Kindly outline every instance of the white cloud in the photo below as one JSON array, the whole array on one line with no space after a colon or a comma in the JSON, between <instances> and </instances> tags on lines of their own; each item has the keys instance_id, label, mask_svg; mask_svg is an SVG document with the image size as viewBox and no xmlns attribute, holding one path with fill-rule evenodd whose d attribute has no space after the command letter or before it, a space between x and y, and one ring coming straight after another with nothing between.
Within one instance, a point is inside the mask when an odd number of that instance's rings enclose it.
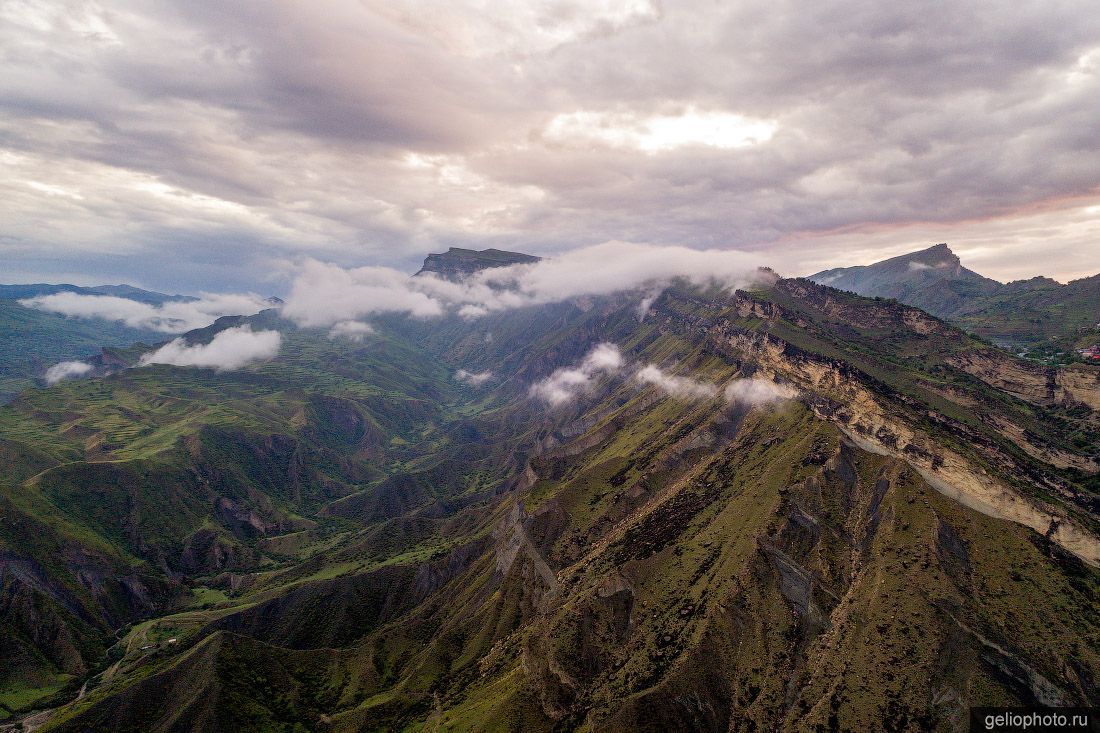
<instances>
[{"instance_id":1,"label":"white cloud","mask_svg":"<svg viewBox=\"0 0 1100 733\"><path fill-rule=\"evenodd\" d=\"M221 371L238 369L252 362L272 358L278 353L281 342L280 332L270 330L253 332L247 324L221 331L207 344L190 345L183 338L177 338L159 349L142 357L139 365L162 364L211 368Z\"/></svg>"},{"instance_id":2,"label":"white cloud","mask_svg":"<svg viewBox=\"0 0 1100 733\"><path fill-rule=\"evenodd\" d=\"M454 375L455 379L469 384L475 386L481 385L491 379L493 375L491 371L485 371L473 373L463 369L459 369Z\"/></svg>"},{"instance_id":3,"label":"white cloud","mask_svg":"<svg viewBox=\"0 0 1100 733\"><path fill-rule=\"evenodd\" d=\"M637 314L639 322L643 321L653 303L660 295L662 291L660 290L654 290L645 296L640 302L637 310Z\"/></svg>"},{"instance_id":4,"label":"white cloud","mask_svg":"<svg viewBox=\"0 0 1100 733\"><path fill-rule=\"evenodd\" d=\"M697 250L679 246L663 246L613 241L577 249L532 263L483 270L456 282L427 274L412 278L396 270L382 267L343 268L313 260L304 261L284 305L282 314L305 326L321 326L378 313L404 313L418 317L436 317L452 311L463 317L474 318L505 309L563 301L569 298L638 290L654 293L678 278L699 285L716 285L730 289L747 285L766 276L757 270L763 263L761 255L729 250Z\"/></svg>"},{"instance_id":5,"label":"white cloud","mask_svg":"<svg viewBox=\"0 0 1100 733\"><path fill-rule=\"evenodd\" d=\"M917 261L910 261L907 268L911 271L923 271L935 269L943 269L952 267L952 263L945 261L938 262L934 264L930 264Z\"/></svg>"},{"instance_id":6,"label":"white cloud","mask_svg":"<svg viewBox=\"0 0 1100 733\"><path fill-rule=\"evenodd\" d=\"M18 301L24 306L56 313L73 318L93 319L97 318L125 323L127 326L174 334L208 326L219 317L227 315L251 315L271 306L266 300L255 294L204 294L194 301L174 300L155 305L115 296L87 295L69 292L62 292Z\"/></svg>"},{"instance_id":7,"label":"white cloud","mask_svg":"<svg viewBox=\"0 0 1100 733\"><path fill-rule=\"evenodd\" d=\"M356 343L361 343L367 335L374 333L374 329L370 324L362 322L349 320L335 323L329 331L329 339L344 338Z\"/></svg>"},{"instance_id":8,"label":"white cloud","mask_svg":"<svg viewBox=\"0 0 1100 733\"><path fill-rule=\"evenodd\" d=\"M467 304L458 309L458 315L464 318L471 319L486 315L490 312L489 309L483 306L471 304Z\"/></svg>"},{"instance_id":9,"label":"white cloud","mask_svg":"<svg viewBox=\"0 0 1100 733\"><path fill-rule=\"evenodd\" d=\"M676 398L683 400L703 400L715 398L721 393L727 402L755 406L792 399L798 395L797 389L760 378L736 379L721 390L717 385L688 377L669 374L654 364L648 364L633 373L633 380L644 385L651 385ZM625 365L620 350L614 344L602 343L590 351L578 366L558 369L548 377L534 384L530 389L530 395L552 406L560 406L591 390L595 378L602 373L615 374Z\"/></svg>"},{"instance_id":10,"label":"white cloud","mask_svg":"<svg viewBox=\"0 0 1100 733\"><path fill-rule=\"evenodd\" d=\"M365 5L423 33L450 51L468 57L488 57L504 55L510 58L540 54L596 34L604 34L635 25L657 20L660 16L659 5L651 0L520 0L368 0Z\"/></svg>"},{"instance_id":11,"label":"white cloud","mask_svg":"<svg viewBox=\"0 0 1100 733\"><path fill-rule=\"evenodd\" d=\"M91 365L78 361L63 361L48 368L44 377L47 384L52 385L64 380L80 377L85 375L93 369Z\"/></svg>"},{"instance_id":12,"label":"white cloud","mask_svg":"<svg viewBox=\"0 0 1100 733\"><path fill-rule=\"evenodd\" d=\"M440 302L417 290L408 275L397 270L383 267L365 267L348 269L308 259L302 266L283 307L283 314L303 326L325 326L377 313L396 312L421 317L439 316L445 312Z\"/></svg>"},{"instance_id":13,"label":"white cloud","mask_svg":"<svg viewBox=\"0 0 1100 733\"><path fill-rule=\"evenodd\" d=\"M584 111L559 114L549 122L545 134L549 139L568 145L600 143L614 147L634 149L649 153L670 151L683 146L697 145L722 149L740 148L765 142L772 138L777 128L776 121L752 119L728 112L700 112L690 107L678 114L641 117L632 113L616 113Z\"/></svg>"},{"instance_id":14,"label":"white cloud","mask_svg":"<svg viewBox=\"0 0 1100 733\"><path fill-rule=\"evenodd\" d=\"M728 385L724 391L724 397L728 402L749 405L759 405L791 399L797 396L797 391L790 386L778 384L766 379L753 378L749 379L738 379Z\"/></svg>"},{"instance_id":15,"label":"white cloud","mask_svg":"<svg viewBox=\"0 0 1100 733\"><path fill-rule=\"evenodd\" d=\"M699 285L714 284L729 288L741 287L759 279L758 268L764 264L764 257L757 253L747 253L735 250L698 250L675 245L663 246L616 241L611 241L566 252L557 257L544 259L533 264L483 270L475 276L474 281L508 288L523 300L534 303L554 302L583 295L598 295L631 290L647 286L651 288L681 278Z\"/></svg>"},{"instance_id":16,"label":"white cloud","mask_svg":"<svg viewBox=\"0 0 1100 733\"><path fill-rule=\"evenodd\" d=\"M620 350L613 344L605 342L593 347L577 367L557 369L550 376L530 386L530 395L552 406L560 406L574 399L577 395L590 389L595 378L602 373L614 373L622 366L623 360Z\"/></svg>"},{"instance_id":17,"label":"white cloud","mask_svg":"<svg viewBox=\"0 0 1100 733\"><path fill-rule=\"evenodd\" d=\"M688 400L714 398L718 393L718 388L714 385L685 377L669 375L653 364L649 364L635 374L634 378L641 383L656 386L668 394L678 398Z\"/></svg>"}]
</instances>

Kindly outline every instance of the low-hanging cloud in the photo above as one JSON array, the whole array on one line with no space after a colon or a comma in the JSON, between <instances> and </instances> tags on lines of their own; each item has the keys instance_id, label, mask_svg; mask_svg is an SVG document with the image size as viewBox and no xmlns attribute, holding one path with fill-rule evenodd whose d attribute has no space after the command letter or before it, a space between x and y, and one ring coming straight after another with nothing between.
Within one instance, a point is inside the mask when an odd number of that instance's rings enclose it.
<instances>
[{"instance_id":1,"label":"low-hanging cloud","mask_svg":"<svg viewBox=\"0 0 1100 733\"><path fill-rule=\"evenodd\" d=\"M209 343L191 345L182 338L178 338L151 353L145 354L138 365L164 364L210 368L220 371L236 370L252 362L273 358L278 352L281 344L281 335L278 331L267 330L253 332L247 324L219 332Z\"/></svg>"},{"instance_id":2,"label":"low-hanging cloud","mask_svg":"<svg viewBox=\"0 0 1100 733\"><path fill-rule=\"evenodd\" d=\"M67 291L18 301L24 306L80 319L101 319L123 323L128 326L171 334L176 334L210 325L219 317L229 315L251 315L271 306L264 298L253 294L203 294L195 300L168 300L158 306L116 296L86 295Z\"/></svg>"},{"instance_id":3,"label":"low-hanging cloud","mask_svg":"<svg viewBox=\"0 0 1100 733\"><path fill-rule=\"evenodd\" d=\"M654 290L647 294L640 302L636 311L639 322L643 322L649 310L652 305L663 292L660 290Z\"/></svg>"},{"instance_id":4,"label":"low-hanging cloud","mask_svg":"<svg viewBox=\"0 0 1100 733\"><path fill-rule=\"evenodd\" d=\"M932 264L918 261L910 261L908 264L908 271L925 271L935 269L946 269L953 266L951 262L943 261Z\"/></svg>"},{"instance_id":5,"label":"low-hanging cloud","mask_svg":"<svg viewBox=\"0 0 1100 733\"><path fill-rule=\"evenodd\" d=\"M464 382L473 386L478 386L485 383L493 377L492 371L471 372L464 369L460 369L455 372L454 378L458 381Z\"/></svg>"},{"instance_id":6,"label":"low-hanging cloud","mask_svg":"<svg viewBox=\"0 0 1100 733\"><path fill-rule=\"evenodd\" d=\"M301 267L282 308L283 315L306 327L325 327L343 321L353 321L366 316L383 313L402 313L418 317L431 317L444 315L443 303L416 289L416 283L408 275L392 268L372 266L348 269L308 259Z\"/></svg>"},{"instance_id":7,"label":"low-hanging cloud","mask_svg":"<svg viewBox=\"0 0 1100 733\"><path fill-rule=\"evenodd\" d=\"M778 384L769 380L760 378L750 378L748 379L738 379L730 383L724 390L724 397L729 403L753 406L763 405L793 399L798 395L797 390L787 385Z\"/></svg>"},{"instance_id":8,"label":"low-hanging cloud","mask_svg":"<svg viewBox=\"0 0 1100 733\"><path fill-rule=\"evenodd\" d=\"M600 374L616 372L623 366L623 358L618 347L613 344L605 342L594 346L576 367L562 368L555 371L548 377L532 385L530 389L530 395L552 406L559 406L571 401L580 394L590 390L594 381Z\"/></svg>"},{"instance_id":9,"label":"low-hanging cloud","mask_svg":"<svg viewBox=\"0 0 1100 733\"><path fill-rule=\"evenodd\" d=\"M79 378L88 374L93 369L92 365L79 361L63 361L48 368L44 376L45 382L49 385L54 385L63 380Z\"/></svg>"},{"instance_id":10,"label":"low-hanging cloud","mask_svg":"<svg viewBox=\"0 0 1100 733\"><path fill-rule=\"evenodd\" d=\"M324 326L381 313L400 313L427 319L453 313L470 319L506 309L563 301L571 298L642 290L651 304L653 294L678 278L700 286L715 285L732 290L771 276L759 269L762 263L759 255L727 250L698 250L677 246L660 246L614 241L580 248L530 264L520 264L483 270L455 282L429 273L412 278L397 270L381 267L345 268L312 260L303 263L283 307L283 314L303 326Z\"/></svg>"},{"instance_id":11,"label":"low-hanging cloud","mask_svg":"<svg viewBox=\"0 0 1100 733\"><path fill-rule=\"evenodd\" d=\"M375 332L374 328L368 323L348 320L335 323L329 331L329 338L332 339L344 338L355 343L362 343L366 336Z\"/></svg>"},{"instance_id":12,"label":"low-hanging cloud","mask_svg":"<svg viewBox=\"0 0 1100 733\"><path fill-rule=\"evenodd\" d=\"M638 371L633 377L642 384L653 385L670 395L685 400L710 399L717 396L719 391L717 386L701 381L685 377L668 374L655 365L649 364Z\"/></svg>"}]
</instances>

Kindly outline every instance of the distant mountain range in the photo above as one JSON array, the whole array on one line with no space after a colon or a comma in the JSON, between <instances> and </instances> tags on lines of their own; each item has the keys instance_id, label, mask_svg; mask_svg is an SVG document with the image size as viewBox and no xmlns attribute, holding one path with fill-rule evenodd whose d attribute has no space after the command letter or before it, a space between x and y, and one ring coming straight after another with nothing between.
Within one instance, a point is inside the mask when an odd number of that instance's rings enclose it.
<instances>
[{"instance_id":1,"label":"distant mountain range","mask_svg":"<svg viewBox=\"0 0 1100 733\"><path fill-rule=\"evenodd\" d=\"M810 276L817 283L862 295L893 298L955 323L998 344L1027 351L1037 350L1038 355L1088 346L1100 339L1100 274L1063 284L1044 276L1003 284L963 267L959 257L943 242L927 249L878 262L872 265L830 269Z\"/></svg>"},{"instance_id":2,"label":"distant mountain range","mask_svg":"<svg viewBox=\"0 0 1100 733\"><path fill-rule=\"evenodd\" d=\"M86 287L67 284L38 284L0 285L0 300L15 300L66 292L84 295L114 296L149 304L156 305L169 301L192 301L197 299L192 296L182 295L171 295L142 289L127 285L109 285Z\"/></svg>"},{"instance_id":3,"label":"distant mountain range","mask_svg":"<svg viewBox=\"0 0 1100 733\"><path fill-rule=\"evenodd\" d=\"M78 318L27 306L19 301L67 292L82 296L108 296L127 299L151 306L160 306L170 302L193 302L199 300L193 296L155 292L126 285L109 285L86 287L67 284L37 284L0 285L0 405L9 400L26 388L41 383L42 376L49 367L61 361L103 358L101 348L125 347L140 342L151 344L166 340L170 336L162 331L130 326L122 322L103 318ZM269 298L270 305L277 306L283 302L277 298Z\"/></svg>"},{"instance_id":4,"label":"distant mountain range","mask_svg":"<svg viewBox=\"0 0 1100 733\"><path fill-rule=\"evenodd\" d=\"M152 343L164 340L165 334L150 330L129 327L122 323L99 319L78 319L24 306L15 299L51 294L48 290L31 291L30 288L48 288L65 286L0 286L5 295L0 301L0 404L6 402L25 389L34 385L50 366L62 361L86 358L100 352L101 347L125 346L138 342ZM5 293L16 293L12 297Z\"/></svg>"}]
</instances>

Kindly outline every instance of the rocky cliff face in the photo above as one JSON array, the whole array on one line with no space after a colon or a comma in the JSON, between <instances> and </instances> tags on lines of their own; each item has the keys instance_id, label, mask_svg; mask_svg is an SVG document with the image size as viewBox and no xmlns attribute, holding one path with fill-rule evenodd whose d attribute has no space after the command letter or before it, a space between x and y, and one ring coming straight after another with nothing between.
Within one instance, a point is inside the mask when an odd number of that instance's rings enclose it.
<instances>
[{"instance_id":1,"label":"rocky cliff face","mask_svg":"<svg viewBox=\"0 0 1100 733\"><path fill-rule=\"evenodd\" d=\"M422 268L415 274L433 273L446 279L454 280L485 269L500 267L516 264L527 264L535 262L540 258L531 255L494 249L490 249L478 251L452 247L447 252L439 254L430 254L425 258Z\"/></svg>"},{"instance_id":2,"label":"rocky cliff face","mask_svg":"<svg viewBox=\"0 0 1100 733\"><path fill-rule=\"evenodd\" d=\"M1100 411L1100 367L1085 365L1073 365L1057 370L1055 383L1062 389L1066 400L1071 403L1081 403L1086 405L1094 411Z\"/></svg>"},{"instance_id":3,"label":"rocky cliff face","mask_svg":"<svg viewBox=\"0 0 1100 733\"><path fill-rule=\"evenodd\" d=\"M1029 402L1040 405L1062 404L1070 406L1081 403L1093 410L1100 409L1100 367L1088 365L1073 365L1062 368L1049 367L1013 358L1005 352L988 350L983 352L963 354L951 359L953 365L988 384Z\"/></svg>"},{"instance_id":4,"label":"rocky cliff face","mask_svg":"<svg viewBox=\"0 0 1100 733\"><path fill-rule=\"evenodd\" d=\"M999 443L963 423L941 416L930 426L960 436L976 453L966 457L929 430L919 406L845 363L805 352L775 336L744 331L721 322L706 332L716 345L728 349L732 359L753 364L754 373L798 387L816 414L832 422L864 449L896 457L912 465L932 487L986 515L1018 522L1052 538L1090 564L1100 566L1100 539L1096 538L1091 510L1082 518L1073 518L1074 505L1092 507L1091 498L1061 482L1055 474L1039 475L1012 454L1011 448L1022 448L1028 455L1056 468L1072 467L1094 476L1100 471L1096 458L1053 447L1002 417L991 417L991 423L1008 444ZM947 362L1009 393L1037 404L1050 404L1056 400L1078 405L1079 400L1059 385L1056 373L1013 358L1000 351L989 350L948 358ZM867 328L908 328L921 336L949 330L943 324L911 308L875 304L857 318L825 291L814 297L798 282L777 285L830 317ZM800 318L742 292L733 301L740 315ZM1048 490L1071 504L1069 513L1056 503L1011 486L1010 478L1028 472ZM1094 383L1076 369L1068 379L1078 385L1078 393L1090 400Z\"/></svg>"}]
</instances>

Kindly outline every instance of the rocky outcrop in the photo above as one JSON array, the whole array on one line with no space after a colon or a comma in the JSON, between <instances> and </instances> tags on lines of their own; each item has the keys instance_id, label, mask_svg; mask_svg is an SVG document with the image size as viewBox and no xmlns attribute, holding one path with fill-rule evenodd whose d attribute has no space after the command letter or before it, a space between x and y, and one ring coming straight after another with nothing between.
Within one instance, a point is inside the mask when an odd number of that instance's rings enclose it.
<instances>
[{"instance_id":1,"label":"rocky outcrop","mask_svg":"<svg viewBox=\"0 0 1100 733\"><path fill-rule=\"evenodd\" d=\"M560 593L560 585L555 574L537 548L531 541L525 529L525 523L529 520L521 502L517 501L492 534L497 543L496 554L496 571L499 576L506 576L511 570L518 559L526 559L545 587L540 596L544 608Z\"/></svg>"},{"instance_id":2,"label":"rocky outcrop","mask_svg":"<svg viewBox=\"0 0 1100 733\"><path fill-rule=\"evenodd\" d=\"M922 310L895 302L856 300L842 295L831 288L823 287L805 279L786 279L777 281L775 289L820 312L831 320L864 329L891 329L902 332L908 331L918 336L947 333L949 328L946 324ZM800 318L796 316L790 319L798 324Z\"/></svg>"},{"instance_id":3,"label":"rocky outcrop","mask_svg":"<svg viewBox=\"0 0 1100 733\"><path fill-rule=\"evenodd\" d=\"M1065 399L1065 390L1058 383L1055 370L1015 358L1004 352L991 350L970 352L948 358L950 364L990 385L1026 401L1042 405L1050 405Z\"/></svg>"},{"instance_id":4,"label":"rocky outcrop","mask_svg":"<svg viewBox=\"0 0 1100 733\"><path fill-rule=\"evenodd\" d=\"M1100 411L1100 367L1085 365L1071 365L1058 370L1055 380L1058 386L1063 390L1067 400L1071 402L1077 402L1087 405L1093 410Z\"/></svg>"},{"instance_id":5,"label":"rocky outcrop","mask_svg":"<svg viewBox=\"0 0 1100 733\"><path fill-rule=\"evenodd\" d=\"M531 255L494 249L489 249L478 251L453 247L443 254L430 254L425 258L422 268L415 275L431 273L447 279L456 280L484 269L537 262L540 258Z\"/></svg>"},{"instance_id":6,"label":"rocky outcrop","mask_svg":"<svg viewBox=\"0 0 1100 733\"><path fill-rule=\"evenodd\" d=\"M981 645L981 661L994 677L1015 693L1017 697L1028 705L1048 707L1066 706L1068 696L1065 692L1017 655L990 640L961 621L947 608L942 604L937 607L953 621L967 634Z\"/></svg>"},{"instance_id":7,"label":"rocky outcrop","mask_svg":"<svg viewBox=\"0 0 1100 733\"><path fill-rule=\"evenodd\" d=\"M1095 473L1100 472L1100 464L1096 459L1040 443L1037 436L1032 435L1022 427L1005 418L994 415L989 418L989 424L993 425L997 431L1006 437L1032 457L1056 467L1076 469L1088 473Z\"/></svg>"}]
</instances>

